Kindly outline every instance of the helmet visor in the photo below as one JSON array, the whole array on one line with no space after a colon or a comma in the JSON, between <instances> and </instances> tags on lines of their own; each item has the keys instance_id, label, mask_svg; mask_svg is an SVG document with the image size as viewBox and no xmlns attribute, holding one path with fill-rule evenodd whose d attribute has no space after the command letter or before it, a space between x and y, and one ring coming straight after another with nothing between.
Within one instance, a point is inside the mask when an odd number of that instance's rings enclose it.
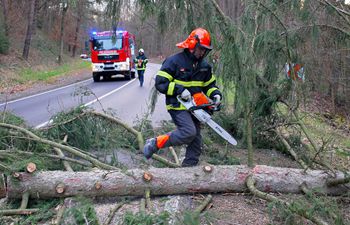
<instances>
[{"instance_id":1,"label":"helmet visor","mask_svg":"<svg viewBox=\"0 0 350 225\"><path fill-rule=\"evenodd\" d=\"M213 49L212 45L199 44L199 46L206 49L210 51L211 50Z\"/></svg>"},{"instance_id":2,"label":"helmet visor","mask_svg":"<svg viewBox=\"0 0 350 225\"><path fill-rule=\"evenodd\" d=\"M198 60L203 59L208 55L211 50L211 49L206 48L199 44L197 44L192 54L198 59Z\"/></svg>"}]
</instances>

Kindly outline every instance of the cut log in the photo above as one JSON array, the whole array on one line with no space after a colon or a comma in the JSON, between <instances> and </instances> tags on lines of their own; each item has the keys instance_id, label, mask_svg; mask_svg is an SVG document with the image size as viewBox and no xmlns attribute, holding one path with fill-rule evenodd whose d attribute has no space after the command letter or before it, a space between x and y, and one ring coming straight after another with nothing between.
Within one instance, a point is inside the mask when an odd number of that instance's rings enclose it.
<instances>
[{"instance_id":1,"label":"cut log","mask_svg":"<svg viewBox=\"0 0 350 225\"><path fill-rule=\"evenodd\" d=\"M32 173L36 171L36 164L31 162L27 164L26 169L26 170L28 173Z\"/></svg>"},{"instance_id":2,"label":"cut log","mask_svg":"<svg viewBox=\"0 0 350 225\"><path fill-rule=\"evenodd\" d=\"M41 171L34 174L21 173L22 180L17 179L12 176L7 176L7 196L10 198L20 198L24 190L27 190L33 198L45 198L64 197L81 195L84 196L143 196L146 189L150 189L153 196L192 193L238 192L248 191L245 183L246 177L252 173L258 189L265 192L294 193L303 193L300 187L304 182L311 189L316 188L324 193L336 195L345 193L350 188L349 184L331 187L327 186L327 179L334 178L340 179L344 178L344 173L338 172L336 178L325 171L317 170L311 170L305 171L301 169L273 167L260 165L252 169L246 166L212 166L212 171L209 173L204 171L201 166L196 167L176 168L151 168L146 171L152 175L152 179L147 182L144 178L145 171L141 169L135 169L124 171L106 171L102 170L83 172L55 171ZM63 193L58 193L56 187L59 185L64 187ZM96 187L96 182L102 186L98 189Z\"/></svg>"}]
</instances>

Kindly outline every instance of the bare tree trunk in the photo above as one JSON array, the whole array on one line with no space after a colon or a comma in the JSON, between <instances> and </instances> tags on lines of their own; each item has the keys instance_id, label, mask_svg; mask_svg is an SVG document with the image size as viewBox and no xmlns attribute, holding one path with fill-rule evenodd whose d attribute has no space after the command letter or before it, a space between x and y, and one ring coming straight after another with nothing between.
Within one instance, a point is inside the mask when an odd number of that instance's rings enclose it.
<instances>
[{"instance_id":1,"label":"bare tree trunk","mask_svg":"<svg viewBox=\"0 0 350 225\"><path fill-rule=\"evenodd\" d=\"M9 33L8 18L8 5L7 0L2 0L3 14L4 22L4 26L5 34L8 38Z\"/></svg>"},{"instance_id":2,"label":"bare tree trunk","mask_svg":"<svg viewBox=\"0 0 350 225\"><path fill-rule=\"evenodd\" d=\"M34 36L36 33L38 20L39 4L39 0L35 0L34 7L33 23L32 27L33 26L32 36Z\"/></svg>"},{"instance_id":3,"label":"bare tree trunk","mask_svg":"<svg viewBox=\"0 0 350 225\"><path fill-rule=\"evenodd\" d=\"M65 29L64 21L66 13L68 9L68 3L65 1L64 0L62 11L61 23L60 32L60 48L58 58L58 64L60 64L62 63L62 59L64 43L64 27Z\"/></svg>"},{"instance_id":4,"label":"bare tree trunk","mask_svg":"<svg viewBox=\"0 0 350 225\"><path fill-rule=\"evenodd\" d=\"M247 111L245 112L247 113L246 118L246 133L247 131L246 138L247 143L248 159L247 158L248 165L249 167L253 167L254 165L253 139L253 116L250 110L248 105L246 108ZM249 104L247 103L246 103L247 105Z\"/></svg>"},{"instance_id":5,"label":"bare tree trunk","mask_svg":"<svg viewBox=\"0 0 350 225\"><path fill-rule=\"evenodd\" d=\"M7 196L10 198L21 198L24 190L27 190L32 198L43 198L64 197L81 195L86 196L144 196L145 190L149 189L153 195L165 195L195 193L228 192L242 192L247 191L246 180L249 174L252 174L258 189L265 192L292 193L302 193L300 186L305 183L309 189L315 188L328 194L343 194L348 191L349 185L327 186L327 180L334 178L329 173L319 170L309 170L305 171L301 169L272 167L260 165L253 168L241 166L211 166L210 170L200 166L187 168L152 168L147 171L140 169L135 169L124 171L104 171L100 170L88 172L48 171L37 172L33 174L23 172L16 177L11 176L7 177ZM339 180L345 178L344 173L338 172L337 177Z\"/></svg>"},{"instance_id":6,"label":"bare tree trunk","mask_svg":"<svg viewBox=\"0 0 350 225\"><path fill-rule=\"evenodd\" d=\"M76 9L77 11L76 26L74 40L72 49L72 53L71 57L75 57L78 43L79 30L81 22L83 6L83 2L81 1L77 1L77 5Z\"/></svg>"},{"instance_id":7,"label":"bare tree trunk","mask_svg":"<svg viewBox=\"0 0 350 225\"><path fill-rule=\"evenodd\" d=\"M38 0L31 0L27 3L29 4L28 21L27 27L26 36L24 44L23 52L22 57L26 60L28 59L30 46L32 37L35 28L34 21L35 23L34 17L35 19L35 9L36 1Z\"/></svg>"}]
</instances>

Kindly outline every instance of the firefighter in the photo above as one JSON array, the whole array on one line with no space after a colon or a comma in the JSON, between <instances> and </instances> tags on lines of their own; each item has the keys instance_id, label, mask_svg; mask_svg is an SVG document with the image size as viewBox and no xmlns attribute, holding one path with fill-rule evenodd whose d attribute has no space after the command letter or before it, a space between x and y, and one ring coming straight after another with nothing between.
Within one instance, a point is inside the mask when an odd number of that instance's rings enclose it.
<instances>
[{"instance_id":1,"label":"firefighter","mask_svg":"<svg viewBox=\"0 0 350 225\"><path fill-rule=\"evenodd\" d=\"M211 44L210 35L208 31L202 28L197 28L191 32L187 39L180 43L176 44L177 47L185 50L167 58L163 63L160 70L156 75L155 86L157 90L166 96L166 107L170 115L176 126L175 130L169 133L153 138L147 140L143 150L144 155L148 160L156 152L160 149L166 147L187 144L185 159L181 162L183 167L194 166L198 164L202 146L202 138L200 132L200 123L177 99L178 95L184 100L190 100L193 98L197 105L208 102L207 96L219 107L222 97L221 93L216 85L215 77L212 73L212 68L204 59L212 48Z\"/></svg>"},{"instance_id":2,"label":"firefighter","mask_svg":"<svg viewBox=\"0 0 350 225\"><path fill-rule=\"evenodd\" d=\"M148 64L148 60L144 53L144 49L140 48L138 52L139 53L134 62L136 63L136 69L138 74L138 78L140 83L140 87L144 86L143 85L144 79L144 74L146 67L147 62Z\"/></svg>"}]
</instances>

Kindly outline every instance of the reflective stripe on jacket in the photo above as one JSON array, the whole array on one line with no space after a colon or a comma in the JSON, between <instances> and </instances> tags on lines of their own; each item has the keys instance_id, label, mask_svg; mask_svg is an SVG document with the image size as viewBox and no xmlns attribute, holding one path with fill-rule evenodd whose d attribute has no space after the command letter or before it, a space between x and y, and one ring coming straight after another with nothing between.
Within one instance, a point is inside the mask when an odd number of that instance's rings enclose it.
<instances>
[{"instance_id":1,"label":"reflective stripe on jacket","mask_svg":"<svg viewBox=\"0 0 350 225\"><path fill-rule=\"evenodd\" d=\"M201 61L196 64L191 55L187 49L183 51L167 58L163 63L160 70L157 74L155 84L157 90L162 93L166 95L166 106L168 110L186 110L184 106L179 103L176 97L178 95L180 95L185 88L189 90L192 95L196 93L202 92L212 99L214 95L219 94L221 97L221 92L217 89L215 77L212 73L212 68L205 60Z\"/></svg>"},{"instance_id":2,"label":"reflective stripe on jacket","mask_svg":"<svg viewBox=\"0 0 350 225\"><path fill-rule=\"evenodd\" d=\"M139 70L144 70L146 69L146 65L148 62L148 60L146 56L144 55L139 55L135 58L134 62L136 66L136 69Z\"/></svg>"}]
</instances>

